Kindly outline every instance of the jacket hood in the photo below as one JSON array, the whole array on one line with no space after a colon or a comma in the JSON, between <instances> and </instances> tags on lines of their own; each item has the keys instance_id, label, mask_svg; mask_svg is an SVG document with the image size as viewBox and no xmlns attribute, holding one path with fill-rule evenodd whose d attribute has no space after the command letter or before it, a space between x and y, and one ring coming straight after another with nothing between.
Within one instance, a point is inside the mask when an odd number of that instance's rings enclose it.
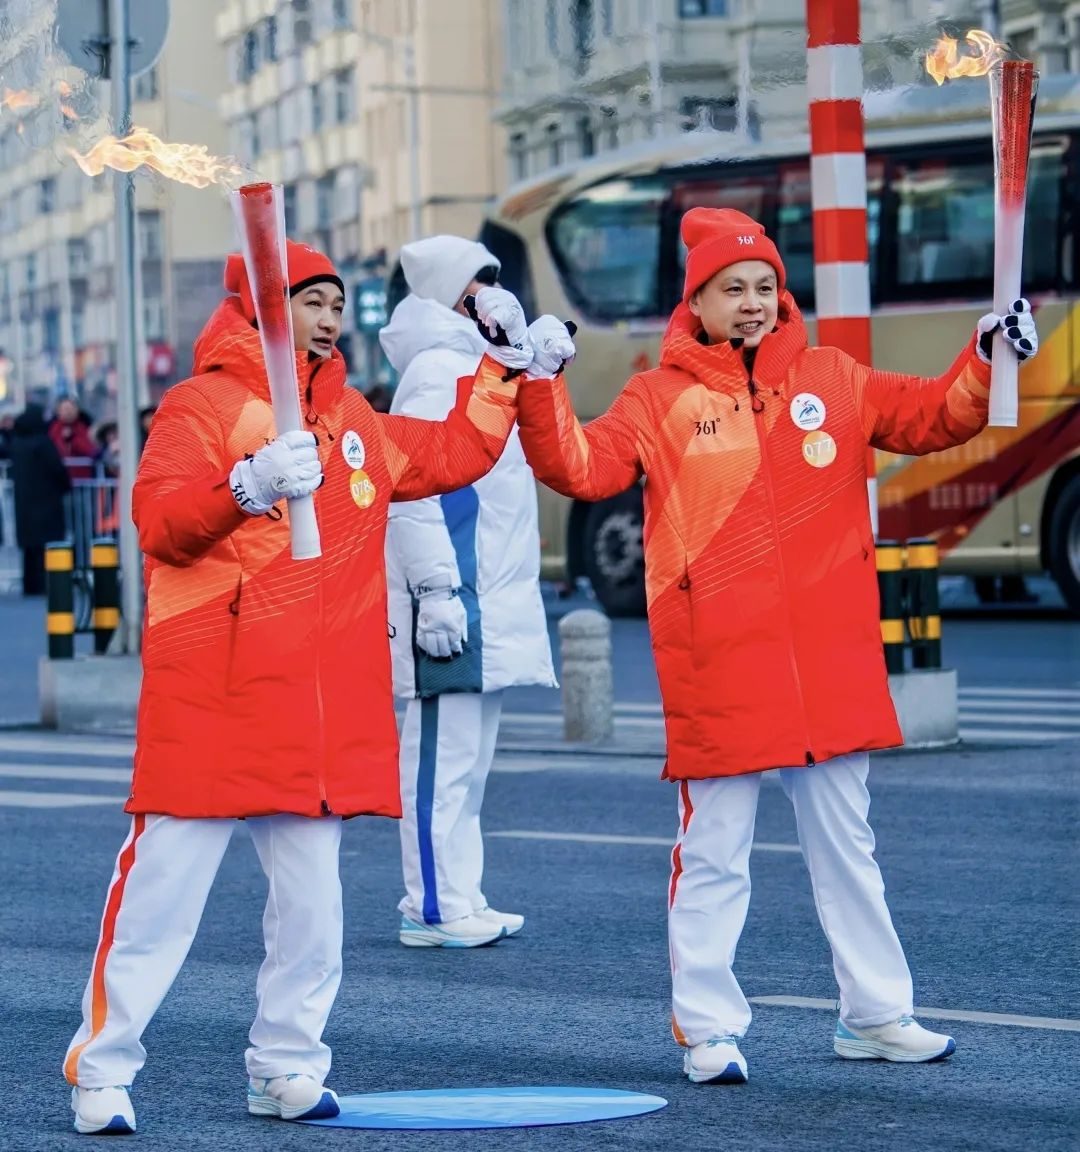
<instances>
[{"instance_id":1,"label":"jacket hood","mask_svg":"<svg viewBox=\"0 0 1080 1152\"><path fill-rule=\"evenodd\" d=\"M254 394L266 401L271 399L259 331L245 319L239 297L225 298L211 316L194 345L194 375L200 375L217 372L225 372L243 381ZM311 360L306 353L296 353L297 377L301 399L317 411L326 411L338 398L344 389L346 374L345 362L340 352L335 348L331 358L323 361Z\"/></svg>"},{"instance_id":2,"label":"jacket hood","mask_svg":"<svg viewBox=\"0 0 1080 1152\"><path fill-rule=\"evenodd\" d=\"M380 344L395 371L401 375L419 353L433 349L458 351L467 355L483 356L488 344L472 320L437 301L409 294L396 306L387 325L379 333Z\"/></svg>"},{"instance_id":3,"label":"jacket hood","mask_svg":"<svg viewBox=\"0 0 1080 1152\"><path fill-rule=\"evenodd\" d=\"M681 303L672 315L661 344L660 363L662 367L675 367L688 372L707 386L729 393L743 391L749 379L741 348L727 341L714 345L702 343L703 331L700 319L693 314L686 303ZM753 378L757 382L780 392L791 363L808 344L806 329L794 299L786 289L779 294L777 326L761 340L754 359Z\"/></svg>"},{"instance_id":4,"label":"jacket hood","mask_svg":"<svg viewBox=\"0 0 1080 1152\"><path fill-rule=\"evenodd\" d=\"M47 434L48 425L44 415L44 411L39 405L27 405L25 410L14 419L12 427L12 436L23 437L28 437Z\"/></svg>"}]
</instances>

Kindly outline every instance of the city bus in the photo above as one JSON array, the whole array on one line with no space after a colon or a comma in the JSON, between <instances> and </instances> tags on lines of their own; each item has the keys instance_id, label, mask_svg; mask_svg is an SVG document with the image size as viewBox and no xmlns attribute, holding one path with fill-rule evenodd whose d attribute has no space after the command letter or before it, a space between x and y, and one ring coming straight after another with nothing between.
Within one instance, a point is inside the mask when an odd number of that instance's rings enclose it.
<instances>
[{"instance_id":1,"label":"city bus","mask_svg":"<svg viewBox=\"0 0 1080 1152\"><path fill-rule=\"evenodd\" d=\"M662 331L681 293L685 255L678 233L680 216L693 205L737 208L763 223L783 254L789 284L814 337L814 268L808 139L746 144L718 132L692 132L577 163L507 191L487 215L479 237L502 261L501 282L519 296L530 316L549 312L576 323L578 356L566 376L581 421L600 416L632 374L656 365ZM1041 354L1020 370L1021 401L1018 428L989 428L963 447L921 458L877 454L879 539L935 538L943 572L986 578L1051 572L1071 610L1080 611L1080 287L1077 264L1080 220L1080 76L1066 74L1042 79L1029 176L1023 288L1037 310ZM993 163L987 82L967 80L866 95L865 110L873 360L875 366L931 376L945 371L992 303L993 243ZM572 582L586 576L609 615L636 615L645 611L642 490L637 486L601 504L580 504L540 488L544 576Z\"/></svg>"}]
</instances>

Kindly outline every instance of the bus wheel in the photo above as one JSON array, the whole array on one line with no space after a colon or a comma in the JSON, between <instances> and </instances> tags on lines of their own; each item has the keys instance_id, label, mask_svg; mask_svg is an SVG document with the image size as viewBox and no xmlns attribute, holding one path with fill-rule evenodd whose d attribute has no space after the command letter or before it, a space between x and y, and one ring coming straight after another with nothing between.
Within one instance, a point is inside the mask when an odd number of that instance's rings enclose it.
<instances>
[{"instance_id":1,"label":"bus wheel","mask_svg":"<svg viewBox=\"0 0 1080 1152\"><path fill-rule=\"evenodd\" d=\"M587 515L584 528L584 567L595 594L607 614L612 617L644 616L646 609L643 544L643 508L640 487L635 487L617 496L594 505Z\"/></svg>"},{"instance_id":2,"label":"bus wheel","mask_svg":"<svg viewBox=\"0 0 1080 1152\"><path fill-rule=\"evenodd\" d=\"M1050 569L1068 606L1075 612L1080 613L1080 475L1076 475L1067 483L1057 499L1050 521L1049 550Z\"/></svg>"}]
</instances>

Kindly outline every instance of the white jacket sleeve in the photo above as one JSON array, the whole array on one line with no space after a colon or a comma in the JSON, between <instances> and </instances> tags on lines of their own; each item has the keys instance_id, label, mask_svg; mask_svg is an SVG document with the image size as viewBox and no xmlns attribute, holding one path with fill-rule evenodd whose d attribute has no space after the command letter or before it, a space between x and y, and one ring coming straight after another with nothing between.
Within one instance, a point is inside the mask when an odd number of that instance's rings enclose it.
<instances>
[{"instance_id":1,"label":"white jacket sleeve","mask_svg":"<svg viewBox=\"0 0 1080 1152\"><path fill-rule=\"evenodd\" d=\"M415 501L390 503L386 544L394 550L410 589L415 592L425 588L460 587L461 581L455 553L443 512L440 497L436 496ZM455 404L458 374L437 349L418 354L401 377L394 394L390 412L432 420L444 420Z\"/></svg>"}]
</instances>

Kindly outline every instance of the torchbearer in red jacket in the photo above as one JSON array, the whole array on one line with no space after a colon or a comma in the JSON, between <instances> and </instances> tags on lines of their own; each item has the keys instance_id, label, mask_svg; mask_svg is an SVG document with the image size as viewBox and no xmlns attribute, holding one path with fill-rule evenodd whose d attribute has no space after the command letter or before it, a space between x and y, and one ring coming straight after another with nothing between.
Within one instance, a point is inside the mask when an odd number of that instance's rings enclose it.
<instances>
[{"instance_id":1,"label":"torchbearer in red jacket","mask_svg":"<svg viewBox=\"0 0 1080 1152\"><path fill-rule=\"evenodd\" d=\"M342 818L363 814L399 816L398 751L387 628L384 541L389 501L418 499L470 485L497 463L514 422L516 385L505 368L527 368L533 359L519 304L509 293L491 287L478 294L478 307L491 321L520 334L516 347L492 348L443 423L375 413L357 390L346 387L344 361L336 348L345 301L342 281L326 256L302 245L288 245L288 272L301 404L308 429L277 437L252 297L240 258L228 261L225 286L233 292L214 313L196 345L196 376L168 391L154 420L134 486L133 511L146 561L147 610L134 773L128 804L132 827L116 863L78 1031L64 1061L79 1133L134 1132L135 1117L127 1089L146 1058L140 1038L187 956L209 891L238 818L243 818L270 885L263 920L266 954L257 982L257 1010L246 1055L249 1112L291 1120L337 1115L337 1098L324 1084L331 1057L322 1035L341 977L342 905L338 858ZM314 495L323 553L317 560L292 560L286 499Z\"/></svg>"},{"instance_id":2,"label":"torchbearer in red jacket","mask_svg":"<svg viewBox=\"0 0 1080 1152\"><path fill-rule=\"evenodd\" d=\"M747 1080L746 1064L738 1046L752 1015L731 969L750 894L749 863L761 773L775 768L793 805L818 912L832 950L841 1003L833 1047L843 1057L925 1062L952 1054L953 1038L928 1032L912 1019L912 979L885 902L868 816L868 752L903 742L889 693L881 641L875 558L865 475L866 446L914 456L951 447L974 437L987 424L990 335L1001 325L1009 346L999 353L1027 358L1038 349L1030 307L1018 300L1009 318L987 315L951 367L935 380L870 369L835 348L811 348L776 248L756 222L737 211L696 208L681 221L688 255L683 299L665 332L659 368L633 377L605 415L581 428L562 378L524 383L518 398L521 442L539 480L573 498L600 501L644 478L646 571L650 627L665 713L668 753L665 776L678 782L680 827L672 859L669 923L675 1039L685 1047L684 1070L693 1082ZM534 331L537 358L573 356L567 333L552 331L546 340Z\"/></svg>"}]
</instances>

